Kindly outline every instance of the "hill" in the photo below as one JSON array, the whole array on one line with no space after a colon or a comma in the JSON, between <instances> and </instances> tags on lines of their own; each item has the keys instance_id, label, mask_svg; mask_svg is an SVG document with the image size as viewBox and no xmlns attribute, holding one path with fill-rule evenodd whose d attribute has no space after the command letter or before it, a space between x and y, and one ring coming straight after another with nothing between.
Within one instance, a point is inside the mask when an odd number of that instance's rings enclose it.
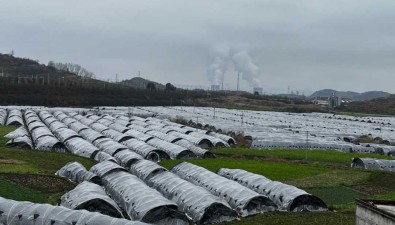
<instances>
[{"instance_id":1,"label":"hill","mask_svg":"<svg viewBox=\"0 0 395 225\"><path fill-rule=\"evenodd\" d=\"M356 113L370 114L385 115L395 115L395 95L390 95L389 97L385 98L379 98L368 101L357 101L349 103L346 105L339 108L338 110Z\"/></svg>"},{"instance_id":2,"label":"hill","mask_svg":"<svg viewBox=\"0 0 395 225\"><path fill-rule=\"evenodd\" d=\"M331 97L334 92L336 96L347 99L351 99L353 101L366 101L379 98L388 98L390 95L390 93L379 91L372 91L361 93L354 92L348 91L344 92L342 91L338 91L331 89L322 89L324 90L317 91L312 94L309 98L312 99L316 97Z\"/></svg>"},{"instance_id":3,"label":"hill","mask_svg":"<svg viewBox=\"0 0 395 225\"><path fill-rule=\"evenodd\" d=\"M122 84L131 87L140 88L145 89L148 83L152 83L154 84L156 89L162 89L162 91L165 87L164 85L153 81L139 77L135 77L133 78L128 80L124 80L120 82Z\"/></svg>"},{"instance_id":4,"label":"hill","mask_svg":"<svg viewBox=\"0 0 395 225\"><path fill-rule=\"evenodd\" d=\"M60 71L56 70L55 68L49 67L44 64L41 64L37 61L31 59L15 57L11 55L7 54L0 54L0 77L17 78L19 77L20 80L31 79L31 80L38 79L45 80L45 82L57 80L61 77L65 77L68 79L77 78L76 74Z\"/></svg>"}]
</instances>

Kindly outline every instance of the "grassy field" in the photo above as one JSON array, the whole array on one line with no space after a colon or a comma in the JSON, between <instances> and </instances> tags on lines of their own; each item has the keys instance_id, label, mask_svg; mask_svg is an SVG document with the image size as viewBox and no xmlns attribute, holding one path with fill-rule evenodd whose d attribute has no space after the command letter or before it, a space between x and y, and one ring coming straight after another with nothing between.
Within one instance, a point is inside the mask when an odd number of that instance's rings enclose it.
<instances>
[{"instance_id":1,"label":"grassy field","mask_svg":"<svg viewBox=\"0 0 395 225\"><path fill-rule=\"evenodd\" d=\"M252 217L244 218L239 221L234 221L227 223L222 223L228 225L284 225L288 224L297 225L355 225L355 212L334 212L312 213L299 213L279 212L274 213L266 213L258 215Z\"/></svg>"},{"instance_id":2,"label":"grassy field","mask_svg":"<svg viewBox=\"0 0 395 225\"><path fill-rule=\"evenodd\" d=\"M313 165L308 165L292 163L272 162L266 162L262 163L262 161L244 159L224 158L219 158L215 159L200 159L186 160L192 163L206 168L211 171L216 172L220 168L243 169L255 173L263 175L271 179L283 181L294 179L298 179L305 178L316 175L328 172L331 170L329 168L321 167ZM160 163L160 164L165 167L169 169L183 160L167 160Z\"/></svg>"},{"instance_id":3,"label":"grassy field","mask_svg":"<svg viewBox=\"0 0 395 225\"><path fill-rule=\"evenodd\" d=\"M193 159L187 161L206 168L214 172L221 168L239 168L268 177L270 179L279 181L299 187L323 199L332 211L320 213L288 213L284 212L266 213L227 223L229 225L266 224L270 225L291 224L323 225L328 224L355 224L355 198L373 198L391 200L395 200L395 175L378 171L370 171L350 169L349 165L353 157L368 157L373 155L355 154L326 151L281 150L269 151L234 148L236 149L213 149L218 158L214 159ZM7 139L2 136L16 128L0 126L0 196L12 199L30 201L40 203L47 202L53 204L57 203L61 195L74 187L74 184L65 179L54 176L55 172L68 162L77 161L89 169L95 162L88 159L64 153L56 153L4 147ZM183 161L179 160L166 160L159 163L169 169ZM388 158L384 156L377 156L381 158Z\"/></svg>"},{"instance_id":4,"label":"grassy field","mask_svg":"<svg viewBox=\"0 0 395 225\"><path fill-rule=\"evenodd\" d=\"M372 157L380 159L393 159L387 156L371 154L348 153L333 151L329 151L293 150L260 150L245 148L224 148L220 149L214 149L213 151L218 157L225 156L229 156L234 157L240 156L252 158L254 157L263 158L269 160L274 160L303 161L310 163L323 164L321 163L332 164L342 164L348 166L350 165L352 158L359 157Z\"/></svg>"},{"instance_id":5,"label":"grassy field","mask_svg":"<svg viewBox=\"0 0 395 225\"><path fill-rule=\"evenodd\" d=\"M240 149L216 149L212 151L219 157L215 159L196 159L187 161L206 168L215 173L219 168L238 168L262 175L270 179L283 182L306 190L316 195L324 200L332 210L345 211L352 211L356 208L354 202L356 198L368 198L395 199L395 175L392 173L388 173L377 171L371 171L349 168L352 157L372 157L372 154L359 154L328 151L281 150L266 151L262 150ZM180 160L168 160L160 162L161 165L169 169L182 161ZM380 159L389 157L377 155ZM307 161L305 159L307 153Z\"/></svg>"},{"instance_id":6,"label":"grassy field","mask_svg":"<svg viewBox=\"0 0 395 225\"><path fill-rule=\"evenodd\" d=\"M76 161L80 162L88 169L96 163L92 160L66 153L61 153L47 152L27 149L9 148L5 147L5 143L9 140L2 137L17 127L4 126L0 126L0 196L12 199L30 201L40 203L46 202L55 204L61 195L74 187L74 184L67 180L54 176L55 172L69 162Z\"/></svg>"}]
</instances>

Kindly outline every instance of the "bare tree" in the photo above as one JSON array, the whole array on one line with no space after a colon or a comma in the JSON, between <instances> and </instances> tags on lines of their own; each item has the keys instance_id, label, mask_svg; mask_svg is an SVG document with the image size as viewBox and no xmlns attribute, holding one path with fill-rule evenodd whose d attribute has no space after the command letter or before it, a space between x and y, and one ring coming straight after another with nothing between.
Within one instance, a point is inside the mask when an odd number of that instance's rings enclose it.
<instances>
[{"instance_id":1,"label":"bare tree","mask_svg":"<svg viewBox=\"0 0 395 225\"><path fill-rule=\"evenodd\" d=\"M95 77L94 73L91 72L81 66L77 64L69 63L58 63L51 61L49 61L48 66L53 68L59 71L72 73L85 78L93 78Z\"/></svg>"}]
</instances>

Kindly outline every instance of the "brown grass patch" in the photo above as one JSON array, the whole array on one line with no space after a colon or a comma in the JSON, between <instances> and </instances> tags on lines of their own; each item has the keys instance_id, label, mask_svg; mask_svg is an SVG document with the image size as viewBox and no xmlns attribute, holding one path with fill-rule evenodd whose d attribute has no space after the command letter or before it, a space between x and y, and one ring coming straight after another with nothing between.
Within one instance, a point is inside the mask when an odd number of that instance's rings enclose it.
<instances>
[{"instance_id":1,"label":"brown grass patch","mask_svg":"<svg viewBox=\"0 0 395 225\"><path fill-rule=\"evenodd\" d=\"M64 192L72 189L76 186L73 183L63 178L53 176L49 176L29 174L19 174L6 173L0 175L0 177L22 186L36 190L41 192L44 194L51 194L55 193Z\"/></svg>"},{"instance_id":2,"label":"brown grass patch","mask_svg":"<svg viewBox=\"0 0 395 225\"><path fill-rule=\"evenodd\" d=\"M10 159L0 159L0 164L23 164L27 162L25 162L20 160Z\"/></svg>"}]
</instances>

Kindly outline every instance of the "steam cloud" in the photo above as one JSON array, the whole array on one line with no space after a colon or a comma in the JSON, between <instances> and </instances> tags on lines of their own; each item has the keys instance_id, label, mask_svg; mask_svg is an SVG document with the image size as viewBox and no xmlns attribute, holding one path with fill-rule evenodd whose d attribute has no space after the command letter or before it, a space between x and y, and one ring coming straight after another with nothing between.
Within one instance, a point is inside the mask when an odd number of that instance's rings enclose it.
<instances>
[{"instance_id":1,"label":"steam cloud","mask_svg":"<svg viewBox=\"0 0 395 225\"><path fill-rule=\"evenodd\" d=\"M229 47L225 45L220 45L222 46L218 46L213 49L213 61L207 70L207 75L209 79L213 85L219 85L223 82L224 78L224 75L227 69L228 64L230 57L229 59L230 53L230 49Z\"/></svg>"},{"instance_id":2,"label":"steam cloud","mask_svg":"<svg viewBox=\"0 0 395 225\"><path fill-rule=\"evenodd\" d=\"M212 63L208 66L207 73L208 78L213 85L219 85L223 82L226 71L229 63L233 63L235 68L240 74L243 80L244 80L252 87L260 87L260 81L258 78L260 70L258 66L253 62L250 56L247 51L240 51L232 54L230 47L225 45L221 45L215 47L212 52Z\"/></svg>"},{"instance_id":3,"label":"steam cloud","mask_svg":"<svg viewBox=\"0 0 395 225\"><path fill-rule=\"evenodd\" d=\"M260 81L258 78L260 70L258 66L254 64L250 56L247 52L248 51L242 51L233 55L232 60L234 64L236 70L241 73L242 77L243 80L247 81L250 86L253 87L259 87L260 85Z\"/></svg>"}]
</instances>

